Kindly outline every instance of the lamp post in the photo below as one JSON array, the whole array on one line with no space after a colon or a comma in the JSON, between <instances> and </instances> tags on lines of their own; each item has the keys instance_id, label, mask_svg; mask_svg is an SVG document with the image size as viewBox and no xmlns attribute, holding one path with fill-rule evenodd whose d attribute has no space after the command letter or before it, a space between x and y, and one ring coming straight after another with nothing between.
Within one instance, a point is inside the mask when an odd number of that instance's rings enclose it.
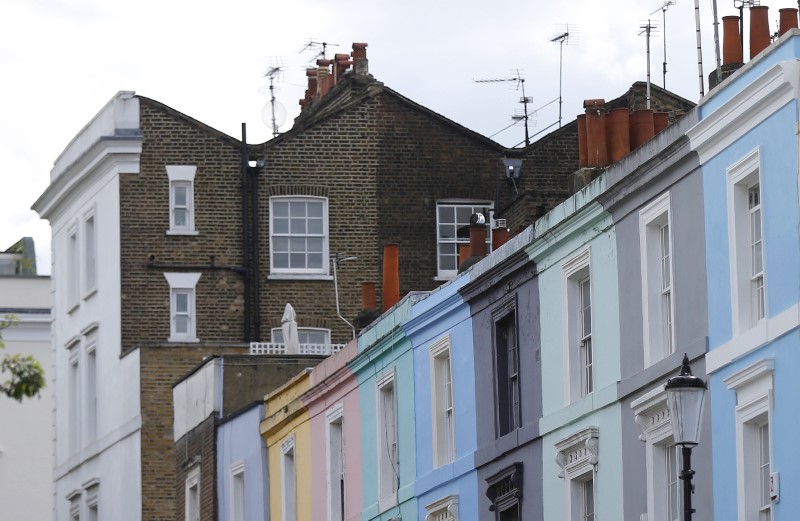
<instances>
[{"instance_id":1,"label":"lamp post","mask_svg":"<svg viewBox=\"0 0 800 521\"><path fill-rule=\"evenodd\" d=\"M702 417L706 384L701 378L693 376L689 364L689 357L685 354L682 363L680 374L669 379L665 386L667 394L667 400L675 445L682 445L683 466L680 477L683 482L683 497L684 521L691 521L694 510L691 504L691 499L693 492L692 478L695 473L691 468L691 450L698 444Z\"/></svg>"}]
</instances>

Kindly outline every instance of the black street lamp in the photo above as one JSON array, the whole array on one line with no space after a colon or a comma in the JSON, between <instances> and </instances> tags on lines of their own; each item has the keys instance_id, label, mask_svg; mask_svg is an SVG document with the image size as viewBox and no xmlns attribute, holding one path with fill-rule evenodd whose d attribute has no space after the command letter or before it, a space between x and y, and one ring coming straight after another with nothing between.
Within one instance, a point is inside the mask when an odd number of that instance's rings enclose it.
<instances>
[{"instance_id":1,"label":"black street lamp","mask_svg":"<svg viewBox=\"0 0 800 521\"><path fill-rule=\"evenodd\" d=\"M689 364L689 358L685 353L679 375L669 379L665 386L667 394L667 401L673 433L674 443L682 446L683 467L680 478L684 483L683 487L684 521L691 521L694 510L691 505L691 499L694 489L691 481L695 473L691 468L691 449L698 445L706 386L705 382L701 378L693 376Z\"/></svg>"}]
</instances>

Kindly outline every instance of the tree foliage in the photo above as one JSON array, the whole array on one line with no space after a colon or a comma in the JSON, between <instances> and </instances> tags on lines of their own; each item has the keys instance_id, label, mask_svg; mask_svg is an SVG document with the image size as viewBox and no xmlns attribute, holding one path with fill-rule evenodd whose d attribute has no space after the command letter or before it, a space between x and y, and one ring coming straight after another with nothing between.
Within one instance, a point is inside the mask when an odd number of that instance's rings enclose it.
<instances>
[{"instance_id":1,"label":"tree foliage","mask_svg":"<svg viewBox=\"0 0 800 521\"><path fill-rule=\"evenodd\" d=\"M43 369L38 361L32 355L13 354L15 355L6 354L0 361L0 374L6 377L6 373L11 377L0 384L0 392L20 402L25 398L38 396L46 384ZM0 349L4 349L5 345L2 339L2 330L14 323L14 317L6 317L5 321L0 319Z\"/></svg>"}]
</instances>

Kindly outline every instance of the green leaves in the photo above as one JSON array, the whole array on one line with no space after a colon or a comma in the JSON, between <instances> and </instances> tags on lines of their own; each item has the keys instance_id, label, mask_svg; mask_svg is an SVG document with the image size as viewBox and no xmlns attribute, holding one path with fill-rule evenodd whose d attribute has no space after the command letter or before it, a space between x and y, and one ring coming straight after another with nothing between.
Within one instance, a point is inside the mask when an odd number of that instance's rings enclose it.
<instances>
[{"instance_id":1,"label":"green leaves","mask_svg":"<svg viewBox=\"0 0 800 521\"><path fill-rule=\"evenodd\" d=\"M4 393L7 397L12 398L20 402L24 399L39 395L41 389L45 387L44 371L39 362L31 355L16 354L14 355L6 355L0 362L0 374L9 373L11 378L0 384L0 392ZM0 331L14 323L15 317L7 316L4 320L0 320ZM0 334L0 350L5 347Z\"/></svg>"}]
</instances>

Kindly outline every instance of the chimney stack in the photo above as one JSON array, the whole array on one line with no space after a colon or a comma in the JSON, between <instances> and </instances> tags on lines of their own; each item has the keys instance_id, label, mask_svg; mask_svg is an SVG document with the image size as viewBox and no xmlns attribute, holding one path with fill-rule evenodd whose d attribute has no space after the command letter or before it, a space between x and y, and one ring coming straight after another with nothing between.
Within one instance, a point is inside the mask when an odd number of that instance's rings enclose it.
<instances>
[{"instance_id":1,"label":"chimney stack","mask_svg":"<svg viewBox=\"0 0 800 521\"><path fill-rule=\"evenodd\" d=\"M366 51L367 43L353 43L351 56L352 58L354 73L359 76L364 76L369 74L368 66L368 61Z\"/></svg>"},{"instance_id":2,"label":"chimney stack","mask_svg":"<svg viewBox=\"0 0 800 521\"><path fill-rule=\"evenodd\" d=\"M383 270L383 306L385 312L400 300L399 265L399 246L396 244L386 244L384 247Z\"/></svg>"},{"instance_id":3,"label":"chimney stack","mask_svg":"<svg viewBox=\"0 0 800 521\"><path fill-rule=\"evenodd\" d=\"M739 64L743 63L743 53L741 45L741 37L739 29L739 16L725 16L722 18L723 22L723 65L735 64Z\"/></svg>"},{"instance_id":4,"label":"chimney stack","mask_svg":"<svg viewBox=\"0 0 800 521\"><path fill-rule=\"evenodd\" d=\"M780 15L780 19L779 36L783 34L793 28L798 28L798 8L783 8L779 10Z\"/></svg>"},{"instance_id":5,"label":"chimney stack","mask_svg":"<svg viewBox=\"0 0 800 521\"><path fill-rule=\"evenodd\" d=\"M768 14L769 6L754 5L750 9L750 60L770 45L770 36Z\"/></svg>"}]
</instances>

